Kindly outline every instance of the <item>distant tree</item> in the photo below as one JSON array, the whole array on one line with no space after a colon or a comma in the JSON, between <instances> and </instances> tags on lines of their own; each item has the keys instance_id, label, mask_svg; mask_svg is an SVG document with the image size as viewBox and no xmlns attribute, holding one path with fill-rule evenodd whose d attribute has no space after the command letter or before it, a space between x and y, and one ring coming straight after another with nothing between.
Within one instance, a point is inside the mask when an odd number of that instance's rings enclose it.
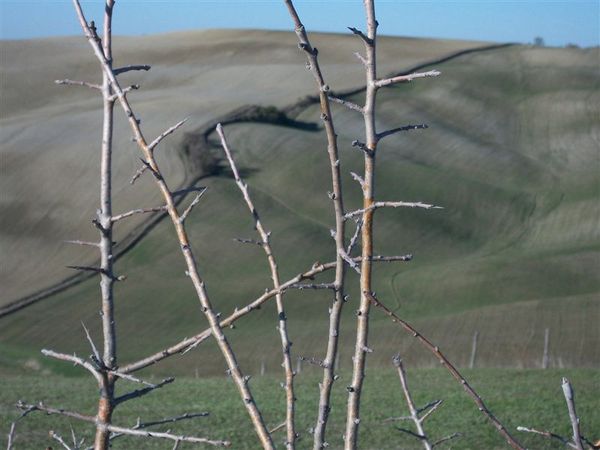
<instances>
[{"instance_id":1,"label":"distant tree","mask_svg":"<svg viewBox=\"0 0 600 450\"><path fill-rule=\"evenodd\" d=\"M540 47L544 47L545 46L545 42L543 38L539 36L536 36L534 39L534 43L533 41L534 46Z\"/></svg>"}]
</instances>

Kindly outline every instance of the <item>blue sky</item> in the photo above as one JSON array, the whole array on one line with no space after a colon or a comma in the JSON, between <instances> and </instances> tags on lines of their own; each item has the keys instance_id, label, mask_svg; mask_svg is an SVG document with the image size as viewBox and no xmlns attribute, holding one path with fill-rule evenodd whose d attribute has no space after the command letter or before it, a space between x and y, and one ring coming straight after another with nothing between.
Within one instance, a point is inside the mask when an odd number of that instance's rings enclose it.
<instances>
[{"instance_id":1,"label":"blue sky","mask_svg":"<svg viewBox=\"0 0 600 450\"><path fill-rule=\"evenodd\" d=\"M600 0L541 1L463 0L381 0L376 2L381 34L423 37L436 37L505 42L532 42L535 36L543 37L547 45L560 46L570 43L586 46L600 45ZM282 0L117 0L117 4L113 32L117 34L139 35L181 30L209 28L260 28L284 30L290 29L290 20ZM80 33L70 0L0 0L0 38L7 39L71 35ZM364 27L362 0L297 0L295 3L309 31L347 32L346 26ZM101 20L103 0L82 0L89 19Z\"/></svg>"}]
</instances>

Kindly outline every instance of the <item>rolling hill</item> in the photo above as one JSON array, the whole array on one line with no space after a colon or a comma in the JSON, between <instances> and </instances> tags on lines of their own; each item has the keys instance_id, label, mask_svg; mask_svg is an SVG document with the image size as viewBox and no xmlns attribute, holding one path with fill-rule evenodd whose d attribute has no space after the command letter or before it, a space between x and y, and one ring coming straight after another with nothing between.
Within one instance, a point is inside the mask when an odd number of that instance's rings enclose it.
<instances>
[{"instance_id":1,"label":"rolling hill","mask_svg":"<svg viewBox=\"0 0 600 450\"><path fill-rule=\"evenodd\" d=\"M568 49L515 46L486 47L485 43L398 38L381 38L379 73L398 72L435 61L442 77L383 90L379 97L379 128L425 122L431 128L390 137L380 145L377 196L383 200L419 200L442 205L443 211L393 210L376 213L376 253L387 255L413 253L414 261L376 266L377 296L424 331L461 365L468 361L473 332L480 332L477 366L535 367L540 365L545 328L550 330L551 366L594 367L600 366L600 153L600 55L598 49ZM284 280L320 261L333 260L334 247L328 232L334 222L327 193L329 182L324 133L314 130L320 119L317 105L299 100L315 92L292 33L223 30L116 39L116 64L149 63L151 72L129 76L143 88L130 96L149 136L188 115L188 132L197 131L243 105L256 104L293 112L293 123L233 123L225 128L265 225L273 231L273 245ZM92 262L96 255L61 244L64 239L86 239L95 236L89 221L96 207L100 101L88 90L52 85L54 78L97 79L95 62L82 37L0 43L2 66L0 134L2 166L0 306L52 286L70 275L65 265ZM117 271L129 277L116 288L120 361L134 360L205 328L169 223L160 221L117 261ZM190 221L190 231L213 302L224 315L258 297L271 282L261 249L235 243L234 237L254 238L251 219L232 180L225 175L204 177L181 151L184 136L180 134L159 151L169 184L182 186L199 177L210 190ZM70 370L38 356L41 347L86 354L80 320L99 335L97 280L88 280L0 319L0 370L10 372L39 369ZM329 293L307 291L286 294L294 356L321 357L326 336ZM279 359L273 304L241 320L229 334L247 372L278 369ZM349 98L360 103L362 71L352 54L361 44L351 36L315 35L328 84L337 92L349 91ZM115 211L159 204L158 196L149 177L131 187L128 181L140 163L124 123L118 124L115 154ZM392 354L401 351L410 365L428 366L436 363L378 312L373 311L371 366L388 364ZM359 190L348 172L360 171L361 156L349 143L362 135L362 121L355 113L335 108L348 208L359 206ZM217 350L207 342L183 357L177 356L152 369L159 373L218 374L225 369ZM345 310L340 366L349 368L357 280L350 274L350 300ZM136 219L118 229L117 242L144 228L144 219Z\"/></svg>"}]
</instances>

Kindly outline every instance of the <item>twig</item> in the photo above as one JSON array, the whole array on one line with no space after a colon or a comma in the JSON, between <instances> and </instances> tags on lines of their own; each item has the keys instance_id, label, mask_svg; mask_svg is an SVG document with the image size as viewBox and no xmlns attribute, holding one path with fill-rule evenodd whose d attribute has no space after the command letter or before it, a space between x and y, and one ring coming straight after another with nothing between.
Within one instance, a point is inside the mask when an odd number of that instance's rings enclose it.
<instances>
[{"instance_id":1,"label":"twig","mask_svg":"<svg viewBox=\"0 0 600 450\"><path fill-rule=\"evenodd\" d=\"M408 207L409 208L436 209L443 209L443 207L438 206L430 204L419 202L405 202L401 201L393 202L387 201L385 202L375 202L368 207L350 212L345 214L343 218L348 219L357 216L362 215L366 212L385 207L390 208Z\"/></svg>"},{"instance_id":2,"label":"twig","mask_svg":"<svg viewBox=\"0 0 600 450\"><path fill-rule=\"evenodd\" d=\"M64 240L66 241L62 241L65 243L84 246L100 247L100 244L97 242L93 242L77 240Z\"/></svg>"},{"instance_id":3,"label":"twig","mask_svg":"<svg viewBox=\"0 0 600 450\"><path fill-rule=\"evenodd\" d=\"M432 77L437 77L442 73L436 70L431 70L431 71L420 73L414 73L406 75L402 75L390 78L377 80L373 80L373 86L377 89L386 86L394 84L409 82L415 79L421 78Z\"/></svg>"},{"instance_id":4,"label":"twig","mask_svg":"<svg viewBox=\"0 0 600 450\"><path fill-rule=\"evenodd\" d=\"M94 343L87 328L83 322L83 320L81 323L86 335L86 337L89 343L93 353L92 358L94 362L98 367L100 369L101 369L105 368L100 353Z\"/></svg>"},{"instance_id":5,"label":"twig","mask_svg":"<svg viewBox=\"0 0 600 450\"><path fill-rule=\"evenodd\" d=\"M138 430L131 428L120 427L110 424L97 423L96 417L84 415L80 413L55 408L47 407L41 402L35 405L26 403L19 401L16 406L20 409L24 409L32 411L40 411L52 415L61 415L89 423L95 423L100 428L109 432L119 433L136 436L158 438L166 439L176 441L209 444L209 445L226 447L230 446L230 441L214 440L206 438L178 435L168 433L149 431Z\"/></svg>"},{"instance_id":6,"label":"twig","mask_svg":"<svg viewBox=\"0 0 600 450\"><path fill-rule=\"evenodd\" d=\"M127 87L123 88L123 92L124 94L129 92L133 90L138 90L140 87L140 85L136 84L134 84ZM117 100L118 98L119 97L115 94L114 94L107 98L112 102L113 102Z\"/></svg>"},{"instance_id":7,"label":"twig","mask_svg":"<svg viewBox=\"0 0 600 450\"><path fill-rule=\"evenodd\" d=\"M328 98L332 101L336 103L340 104L351 110L353 110L361 113L363 112L363 108L356 104L350 101L344 99L329 95Z\"/></svg>"},{"instance_id":8,"label":"twig","mask_svg":"<svg viewBox=\"0 0 600 450\"><path fill-rule=\"evenodd\" d=\"M271 435L272 434L282 429L286 428L286 422L284 421L272 429L270 431Z\"/></svg>"},{"instance_id":9,"label":"twig","mask_svg":"<svg viewBox=\"0 0 600 450\"><path fill-rule=\"evenodd\" d=\"M366 45L371 45L371 47L374 43L374 37L369 37L366 35L361 31L353 27L347 27L352 33L358 36L364 41Z\"/></svg>"},{"instance_id":10,"label":"twig","mask_svg":"<svg viewBox=\"0 0 600 450\"><path fill-rule=\"evenodd\" d=\"M349 266L353 269L359 274L361 274L361 270L357 263L353 258L348 255L344 249L338 249L338 253Z\"/></svg>"},{"instance_id":11,"label":"twig","mask_svg":"<svg viewBox=\"0 0 600 450\"><path fill-rule=\"evenodd\" d=\"M77 357L75 354L71 355L60 353L50 350L46 349L42 349L41 353L46 356L53 357L53 358L69 362L82 367L88 370L96 379L101 386L103 382L103 379L99 371L90 363L81 358Z\"/></svg>"},{"instance_id":12,"label":"twig","mask_svg":"<svg viewBox=\"0 0 600 450\"><path fill-rule=\"evenodd\" d=\"M64 448L68 450L72 450L67 443L63 440L61 436L56 433L52 430L49 431L49 436L59 442Z\"/></svg>"},{"instance_id":13,"label":"twig","mask_svg":"<svg viewBox=\"0 0 600 450\"><path fill-rule=\"evenodd\" d=\"M555 433L549 431L539 430L533 428L529 428L521 426L518 426L517 429L518 431L531 433L541 435L545 437L558 440L567 446L572 448L577 449L577 446L567 438L566 438Z\"/></svg>"},{"instance_id":14,"label":"twig","mask_svg":"<svg viewBox=\"0 0 600 450\"><path fill-rule=\"evenodd\" d=\"M562 380L562 388L563 392L567 405L573 433L572 439L574 443L577 450L584 450L580 431L579 420L576 411L574 399L574 392L572 387L568 379L563 377Z\"/></svg>"},{"instance_id":15,"label":"twig","mask_svg":"<svg viewBox=\"0 0 600 450\"><path fill-rule=\"evenodd\" d=\"M462 375L440 350L439 347L434 345L411 325L402 319L386 306L371 293L367 293L369 300L377 307L381 309L390 317L393 322L398 324L415 338L427 349L434 354L439 361L462 386L467 393L474 401L478 407L479 411L486 416L496 429L505 439L511 447L517 450L526 450L510 433L506 428L493 414L484 403L482 399Z\"/></svg>"},{"instance_id":16,"label":"twig","mask_svg":"<svg viewBox=\"0 0 600 450\"><path fill-rule=\"evenodd\" d=\"M391 129L377 134L377 139L380 140L388 136L398 133L406 131L410 131L420 129L426 129L430 127L426 124L418 124L414 125L408 125Z\"/></svg>"},{"instance_id":17,"label":"twig","mask_svg":"<svg viewBox=\"0 0 600 450\"><path fill-rule=\"evenodd\" d=\"M432 450L433 447L429 441L423 426L423 420L419 417L417 408L416 408L409 390L405 370L400 355L396 355L393 359L393 362L397 369L401 384L403 393L405 397L413 423L414 423L418 434L414 435L419 437L423 445L426 450Z\"/></svg>"},{"instance_id":18,"label":"twig","mask_svg":"<svg viewBox=\"0 0 600 450\"><path fill-rule=\"evenodd\" d=\"M294 373L291 358L291 343L289 339L287 327L287 319L283 303L282 292L278 292L275 296L277 310L279 321L278 329L280 334L283 356L283 364L285 375L286 407L286 428L287 434L286 447L291 450L295 449L295 442L297 437L295 429L295 405L294 382L293 384ZM225 137L222 126L219 122L215 128L220 138L222 146L234 176L235 181L254 219L254 225L256 230L262 241L262 247L267 258L270 269L274 289L281 290L281 284L277 264L270 243L270 235L263 226L258 213L249 194L247 185L241 178Z\"/></svg>"},{"instance_id":19,"label":"twig","mask_svg":"<svg viewBox=\"0 0 600 450\"><path fill-rule=\"evenodd\" d=\"M163 204L163 206L148 208L140 208L131 210L125 213L120 214L112 217L111 220L113 223L124 219L136 214L142 214L158 212L164 212L167 208Z\"/></svg>"},{"instance_id":20,"label":"twig","mask_svg":"<svg viewBox=\"0 0 600 450\"><path fill-rule=\"evenodd\" d=\"M432 444L432 448L433 448L443 443L448 441L459 437L463 434L456 432L452 434L444 437L436 441Z\"/></svg>"},{"instance_id":21,"label":"twig","mask_svg":"<svg viewBox=\"0 0 600 450\"><path fill-rule=\"evenodd\" d=\"M140 418L138 418L136 423L131 429L137 430L159 425L170 423L174 423L179 421L193 419L199 417L205 417L209 416L209 412L202 412L200 413L186 413L182 415L167 418L154 421L145 422L141 422ZM122 433L115 433L110 436L111 441L125 435Z\"/></svg>"},{"instance_id":22,"label":"twig","mask_svg":"<svg viewBox=\"0 0 600 450\"><path fill-rule=\"evenodd\" d=\"M387 423L397 421L403 421L412 420L412 417L410 416L401 416L397 417L390 417L383 420L382 423Z\"/></svg>"},{"instance_id":23,"label":"twig","mask_svg":"<svg viewBox=\"0 0 600 450\"><path fill-rule=\"evenodd\" d=\"M351 255L360 235L361 230L362 226L362 221L359 217L356 221L356 228L354 233L347 247L346 252L349 255Z\"/></svg>"},{"instance_id":24,"label":"twig","mask_svg":"<svg viewBox=\"0 0 600 450\"><path fill-rule=\"evenodd\" d=\"M102 90L102 86L96 84L83 81L72 80L68 79L63 79L61 80L55 80L55 83L59 85L73 85L86 87L97 90Z\"/></svg>"},{"instance_id":25,"label":"twig","mask_svg":"<svg viewBox=\"0 0 600 450\"><path fill-rule=\"evenodd\" d=\"M148 149L152 152L157 145L165 138L174 132L180 127L189 119L185 118L169 128L160 135L149 144L148 145Z\"/></svg>"},{"instance_id":26,"label":"twig","mask_svg":"<svg viewBox=\"0 0 600 450\"><path fill-rule=\"evenodd\" d=\"M117 75L131 71L148 71L152 68L151 67L150 65L129 65L125 66L113 69L114 76L115 75Z\"/></svg>"},{"instance_id":27,"label":"twig","mask_svg":"<svg viewBox=\"0 0 600 450\"><path fill-rule=\"evenodd\" d=\"M353 172L350 172L351 175L353 179L359 183L362 189L364 189L365 185L364 179L362 177L357 174Z\"/></svg>"},{"instance_id":28,"label":"twig","mask_svg":"<svg viewBox=\"0 0 600 450\"><path fill-rule=\"evenodd\" d=\"M418 409L417 412L419 414L424 411L429 410L422 416L421 417L421 421L423 422L434 412L442 405L443 401L444 400L436 400L423 407Z\"/></svg>"},{"instance_id":29,"label":"twig","mask_svg":"<svg viewBox=\"0 0 600 450\"><path fill-rule=\"evenodd\" d=\"M209 188L205 188L199 193L198 193L194 199L180 216L180 222L184 222L192 210L199 202L201 198L207 190Z\"/></svg>"},{"instance_id":30,"label":"twig","mask_svg":"<svg viewBox=\"0 0 600 450\"><path fill-rule=\"evenodd\" d=\"M136 390L115 398L114 401L115 405L119 404L132 399L141 397L153 391L173 382L175 378L167 378L157 384L149 386L145 388Z\"/></svg>"},{"instance_id":31,"label":"twig","mask_svg":"<svg viewBox=\"0 0 600 450\"><path fill-rule=\"evenodd\" d=\"M10 428L8 435L8 437L7 450L12 450L14 441L15 440L16 426L16 422L12 422Z\"/></svg>"},{"instance_id":32,"label":"twig","mask_svg":"<svg viewBox=\"0 0 600 450\"><path fill-rule=\"evenodd\" d=\"M132 177L130 181L130 184L133 185L138 178L147 170L147 166L145 164L138 169Z\"/></svg>"},{"instance_id":33,"label":"twig","mask_svg":"<svg viewBox=\"0 0 600 450\"><path fill-rule=\"evenodd\" d=\"M336 289L336 287L334 283L309 284L298 283L291 286L289 287L291 288L301 290L310 289L314 290L323 289Z\"/></svg>"}]
</instances>

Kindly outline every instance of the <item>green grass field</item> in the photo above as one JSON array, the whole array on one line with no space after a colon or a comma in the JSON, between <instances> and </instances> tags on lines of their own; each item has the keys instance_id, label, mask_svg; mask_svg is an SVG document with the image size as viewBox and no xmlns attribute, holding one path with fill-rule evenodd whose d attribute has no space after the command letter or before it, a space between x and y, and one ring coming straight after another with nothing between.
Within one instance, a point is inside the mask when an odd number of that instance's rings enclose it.
<instances>
[{"instance_id":1,"label":"green grass field","mask_svg":"<svg viewBox=\"0 0 600 450\"><path fill-rule=\"evenodd\" d=\"M600 377L596 370L546 370L467 369L464 373L492 410L519 439L529 449L558 449L563 447L541 437L515 432L516 426L526 426L549 430L566 436L570 436L570 424L560 384L562 376L568 376L575 388L577 409L581 419L582 433L590 439L600 439L600 410L597 399ZM209 412L210 416L161 427L156 430L231 440L234 449L252 449L258 446L248 419L232 382L224 377L202 379L184 378L139 400L126 403L117 410L113 423L131 427L139 416L145 421L179 415L185 412ZM426 423L426 430L433 440L458 431L462 437L439 446L448 449L475 450L508 448L456 382L442 369L408 369L408 380L415 402L421 406L433 400L443 399L444 403ZM389 364L387 368L370 371L367 377L361 417L360 446L365 449L422 449L416 440L396 430L395 426L413 429L409 422L384 423L385 418L403 416L408 412L394 368ZM37 377L7 377L2 380L3 388L0 392L0 420L3 436L18 413L11 405L20 399L32 402L42 400L48 405L93 414L96 389L89 380L78 377L41 376ZM33 413L18 424L16 448L42 448L53 443L46 433L52 429L66 438L70 436L70 426L90 444L94 429L67 418ZM297 377L299 448L312 448L308 430L314 423L319 376L316 367L301 372ZM251 384L268 425L275 427L284 419L284 391L279 388L280 377L266 376L252 379ZM333 410L327 434L331 449L342 448L348 371L343 371L333 391ZM115 439L112 449L157 449L171 448L164 441L132 438ZM284 433L274 439L279 445L284 439ZM126 382L121 391L136 387ZM179 448L204 448L187 444Z\"/></svg>"}]
</instances>

